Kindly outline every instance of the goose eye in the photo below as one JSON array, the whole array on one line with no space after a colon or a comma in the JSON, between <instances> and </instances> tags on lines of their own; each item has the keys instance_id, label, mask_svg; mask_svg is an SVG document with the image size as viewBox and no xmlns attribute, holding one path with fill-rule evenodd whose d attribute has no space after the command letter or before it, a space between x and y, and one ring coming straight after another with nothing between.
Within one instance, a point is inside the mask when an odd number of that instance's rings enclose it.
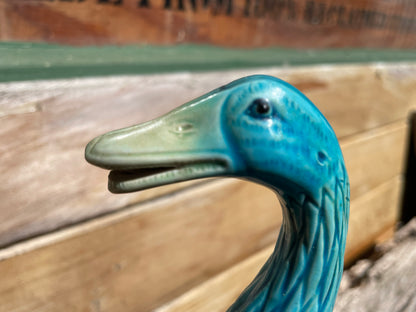
<instances>
[{"instance_id":1,"label":"goose eye","mask_svg":"<svg viewBox=\"0 0 416 312\"><path fill-rule=\"evenodd\" d=\"M271 106L268 100L264 98L258 98L254 100L253 101L249 108L249 114L255 117L261 118L265 118L270 116L271 110Z\"/></svg>"}]
</instances>

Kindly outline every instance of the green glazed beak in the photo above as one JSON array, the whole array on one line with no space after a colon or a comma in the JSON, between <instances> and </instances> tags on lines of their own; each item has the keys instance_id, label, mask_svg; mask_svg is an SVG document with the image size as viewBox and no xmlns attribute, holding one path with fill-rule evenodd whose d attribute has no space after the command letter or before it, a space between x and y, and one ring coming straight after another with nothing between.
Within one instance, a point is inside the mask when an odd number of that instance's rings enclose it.
<instances>
[{"instance_id":1,"label":"green glazed beak","mask_svg":"<svg viewBox=\"0 0 416 312\"><path fill-rule=\"evenodd\" d=\"M97 166L111 170L109 177L109 191L116 193L131 192L153 187L192 179L224 175L231 173L231 161L221 127L220 112L224 98L224 94L211 92L205 96L198 98L159 118L142 124L110 132L94 139L86 147L85 156L87 161Z\"/></svg>"}]
</instances>

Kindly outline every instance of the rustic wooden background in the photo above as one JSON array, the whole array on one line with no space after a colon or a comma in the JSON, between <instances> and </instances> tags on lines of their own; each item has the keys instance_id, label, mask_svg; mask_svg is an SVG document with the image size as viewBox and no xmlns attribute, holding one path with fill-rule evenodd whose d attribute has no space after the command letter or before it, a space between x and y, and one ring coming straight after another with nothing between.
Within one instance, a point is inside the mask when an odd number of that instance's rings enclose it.
<instances>
[{"instance_id":1,"label":"rustic wooden background","mask_svg":"<svg viewBox=\"0 0 416 312\"><path fill-rule=\"evenodd\" d=\"M89 44L122 44L131 43L150 44L201 43L230 46L249 47L280 46L303 48L342 47L373 47L416 48L416 5L415 1L397 0L355 0L351 1L335 0L144 0L0 0L0 41L43 41L82 45Z\"/></svg>"},{"instance_id":2,"label":"rustic wooden background","mask_svg":"<svg viewBox=\"0 0 416 312\"><path fill-rule=\"evenodd\" d=\"M239 77L256 73L275 75L295 85L316 103L333 126L342 146L351 182L351 216L345 261L349 265L379 242L391 237L399 218L403 188L403 177L408 141L408 116L416 107L416 55L413 50L416 46L416 3L403 0L278 0L0 0L0 169L2 180L0 184L0 311L196 311L223 311L252 279L271 252L281 223L280 208L272 192L258 185L233 179L208 179L167 186L132 194L114 195L106 191L107 173L86 163L83 153L86 143L99 134L153 118L199 95ZM236 50L229 47L273 47L254 50ZM352 48L399 48L403 50L351 49ZM83 48L49 44L89 45ZM335 50L309 50L309 48L344 48ZM322 63L329 64L300 67L286 67ZM393 63L355 64L382 61ZM226 47L200 46L201 43ZM165 74L179 69L186 72ZM197 70L222 70L202 73ZM135 44L123 48L114 45Z\"/></svg>"},{"instance_id":3,"label":"rustic wooden background","mask_svg":"<svg viewBox=\"0 0 416 312\"><path fill-rule=\"evenodd\" d=\"M408 131L408 115L416 107L416 63L393 64L318 66L240 70L204 73L181 73L157 75L0 83L0 146L2 182L0 186L0 299L0 311L151 311L223 311L251 279L270 253L278 232L281 216L276 198L269 190L250 183L232 179L211 179L184 183L126 195L112 195L106 190L107 172L87 164L84 159L84 147L91 138L110 130L134 124L157 116L192 98L241 76L256 73L275 75L293 84L306 94L321 110L333 126L342 146L351 182L351 217L347 246L346 263L350 262L377 242L391 236L398 218Z\"/></svg>"},{"instance_id":4,"label":"rustic wooden background","mask_svg":"<svg viewBox=\"0 0 416 312\"><path fill-rule=\"evenodd\" d=\"M396 232L393 238L386 241L375 246L373 255L360 260L350 268L344 272L340 288L334 310L334 312L349 312L353 311L366 312L412 312L416 310L416 298L414 294L416 286L416 268L415 264L416 252L416 218L413 218Z\"/></svg>"}]
</instances>

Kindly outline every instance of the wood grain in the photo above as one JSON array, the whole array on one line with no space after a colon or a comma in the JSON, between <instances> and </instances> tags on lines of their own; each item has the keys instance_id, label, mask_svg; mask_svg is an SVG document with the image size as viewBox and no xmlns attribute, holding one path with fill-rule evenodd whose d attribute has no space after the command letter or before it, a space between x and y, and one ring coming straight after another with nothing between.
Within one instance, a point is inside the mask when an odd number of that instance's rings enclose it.
<instances>
[{"instance_id":1,"label":"wood grain","mask_svg":"<svg viewBox=\"0 0 416 312\"><path fill-rule=\"evenodd\" d=\"M401 198L402 177L398 176L393 182L387 182L379 186L377 189L380 193L369 192L355 201L355 205L351 205L350 220L347 239L346 256L345 258L347 263L350 263L370 247L374 246L381 234L396 224L398 219L398 209ZM382 196L378 195L386 194Z\"/></svg>"},{"instance_id":2,"label":"wood grain","mask_svg":"<svg viewBox=\"0 0 416 312\"><path fill-rule=\"evenodd\" d=\"M10 258L4 258L5 249L0 256L0 274L3 280L0 284L1 311L53 311L70 309L78 311L96 310L105 311L148 311L157 305L177 295L266 246L276 239L281 210L276 209L277 200L272 192L262 187L236 183L231 180L224 180L217 184L186 191L128 211L96 220L80 226L77 231L70 231L66 234L50 234L50 242Z\"/></svg>"},{"instance_id":3,"label":"wood grain","mask_svg":"<svg viewBox=\"0 0 416 312\"><path fill-rule=\"evenodd\" d=\"M416 273L414 260L416 256L416 219L414 219L398 231L393 239L386 243L377 246L377 250L381 251L381 257L374 261L371 259L363 259L345 273L344 276L345 281L353 281L354 284L350 283L350 287L341 290L338 296L334 311L339 312L359 311L366 312L378 311L401 312L412 312L416 310L416 297L414 297Z\"/></svg>"},{"instance_id":4,"label":"wood grain","mask_svg":"<svg viewBox=\"0 0 416 312\"><path fill-rule=\"evenodd\" d=\"M402 159L405 151L404 141L406 137L407 124L404 122L399 122L387 126L378 128L377 131L371 131L348 138L345 143L341 143L341 145L345 158L351 184L351 199L353 200L367 193L367 192L401 174L402 170L400 159ZM168 198L171 196L179 196L184 191L186 192L210 190L213 186L218 185L222 188L224 193L233 192L235 188L243 187L250 192L254 192L259 186L245 181L237 180L229 180L227 184L223 184L223 179L205 179L204 182L189 184L171 193L157 193L155 188L154 196L158 195L158 198ZM139 203L138 207L151 207L153 201L151 200ZM115 216L123 216L130 211L131 207L113 215ZM9 256L3 251L1 254L3 258L8 258L17 254L8 252ZM44 245L44 242L35 246L29 245L31 249L38 248ZM17 248L18 252L25 252L27 251ZM268 205L268 200L261 204ZM14 250L14 248L8 248L7 250ZM51 243L46 239L46 244ZM250 222L247 218L246 222Z\"/></svg>"},{"instance_id":5,"label":"wood grain","mask_svg":"<svg viewBox=\"0 0 416 312\"><path fill-rule=\"evenodd\" d=\"M192 185L188 183L170 186L127 195L111 195L106 191L107 172L88 165L83 157L85 144L95 136L110 130L138 123L158 116L182 103L241 76L258 73L274 75L285 79L295 85L314 101L329 119L341 141L357 134L405 119L408 113L416 104L416 66L412 64L392 64L388 65L324 66L285 69L279 68L192 74L187 73L177 74L33 82L7 83L0 84L0 119L0 153L2 158L0 165L3 181L0 185L0 218L2 222L0 229L0 245L3 246L127 207ZM370 166L365 143L363 151L344 152L348 158L360 155L365 164L348 164L354 181L352 193L369 190L379 182L377 176L388 172L387 177L400 168L402 132L393 125L391 130L397 135L375 149L375 161L383 165L383 170L376 170L377 166ZM374 182L364 183L365 174L374 175ZM382 151L383 158L378 154L377 149ZM389 145L394 152L389 154Z\"/></svg>"},{"instance_id":6,"label":"wood grain","mask_svg":"<svg viewBox=\"0 0 416 312\"><path fill-rule=\"evenodd\" d=\"M261 267L272 253L275 245L272 245L242 261L231 268L206 281L170 302L156 309L155 312L170 312L193 311L204 312L225 311L234 301L244 289L252 281L259 271Z\"/></svg>"},{"instance_id":7,"label":"wood grain","mask_svg":"<svg viewBox=\"0 0 416 312\"><path fill-rule=\"evenodd\" d=\"M121 44L125 43L156 44L170 44L192 42L231 46L257 47L278 45L302 48L321 47L385 47L414 48L416 40L415 31L415 14L416 6L410 1L363 0L347 3L341 0L293 0L285 1L241 0L214 1L126 0L34 0L30 1L18 0L0 0L0 40L19 41L48 41L75 44Z\"/></svg>"},{"instance_id":8,"label":"wood grain","mask_svg":"<svg viewBox=\"0 0 416 312\"><path fill-rule=\"evenodd\" d=\"M156 310L158 312L178 312L183 311L202 312L206 311L215 312L225 311L254 277L265 262L273 250L273 246L271 246L251 256L245 260L194 288ZM350 227L348 235L354 238L348 241L347 250L347 261L352 258L350 252L355 244L361 244L363 240L367 240L367 244L374 244L374 233L378 233L384 230L386 217L384 215L381 222L375 222L374 218L374 212L380 210L380 202L387 203L383 208L387 208L383 213L390 210L390 216L395 213L395 208L399 203L399 195L401 184L400 179L396 178L383 185L351 203L352 215L357 215L358 218L353 218L350 223L358 221L357 226ZM372 236L365 236L371 232ZM360 212L358 216L356 211Z\"/></svg>"},{"instance_id":9,"label":"wood grain","mask_svg":"<svg viewBox=\"0 0 416 312\"><path fill-rule=\"evenodd\" d=\"M4 308L0 305L0 311L48 311L61 310L68 306L78 310L98 308L102 310L147 311L175 297L215 275L275 241L281 217L276 198L272 192L264 188L250 183L229 179L191 186L179 192L165 195L156 200L55 233L1 250L0 255L0 273L3 278L0 288L0 298L4 298ZM351 218L347 252L347 262L370 246L382 231L395 223L398 209L399 178L385 184L400 173L400 166L386 166L377 170L368 170L368 175L358 175L368 164L368 160L360 156L360 149L365 144L368 158L379 157L379 161L388 164L391 160L391 151L396 152L393 158L399 158L403 147L400 143L405 135L406 126L403 122L383 127L376 132L365 133L349 139L344 149L345 155L350 155L347 162L350 169L351 181L360 181L364 186L352 192ZM229 299L240 290L234 286L232 294L223 296ZM250 273L256 270L251 265ZM394 148L390 150L382 146L388 146Z\"/></svg>"},{"instance_id":10,"label":"wood grain","mask_svg":"<svg viewBox=\"0 0 416 312\"><path fill-rule=\"evenodd\" d=\"M404 64L396 66L373 66L365 67L348 66L320 67L315 71L292 72L287 79L302 90L317 106L332 125L339 139L358 133L370 130L386 124L407 118L410 111L416 108L415 74L416 68L412 65L408 66ZM339 71L333 71L336 67Z\"/></svg>"},{"instance_id":11,"label":"wood grain","mask_svg":"<svg viewBox=\"0 0 416 312\"><path fill-rule=\"evenodd\" d=\"M0 272L2 279L0 294L3 303L0 307L0 311L53 311L66 309L70 305L74 310L125 311L148 311L172 299L204 281L208 281L168 304L160 311L223 311L260 267L270 252L270 247L258 254L254 253L276 239L276 231L280 216L274 206L275 199L263 188L258 188L254 194L243 187L237 188L231 193L223 187L230 181L222 181L222 185L210 186L210 197L202 197L203 193L199 190L184 193L179 196L160 201L157 206L139 208L134 211L92 222L54 238L52 233L48 244L0 261ZM347 247L347 261L356 254L357 247L374 243L374 239L386 226L390 226L396 215L401 185L400 178L395 178L351 202L351 219ZM251 254L256 254L218 277L211 278ZM190 198L196 196L202 200L189 206ZM259 203L268 198L272 202L268 208ZM257 213L253 214L254 206Z\"/></svg>"},{"instance_id":12,"label":"wood grain","mask_svg":"<svg viewBox=\"0 0 416 312\"><path fill-rule=\"evenodd\" d=\"M366 132L361 135L354 136L342 141L341 145L348 173L350 178L351 192L351 198L354 199L365 194L381 184L404 172L404 165L408 132L409 128L407 123L402 121L395 123Z\"/></svg>"},{"instance_id":13,"label":"wood grain","mask_svg":"<svg viewBox=\"0 0 416 312\"><path fill-rule=\"evenodd\" d=\"M414 253L412 249L415 245L415 241L407 241L404 245L397 246L399 252L389 253L372 268L368 278L370 281L359 288L353 288L340 292L334 311L357 311L361 309L365 311L414 311L406 307L406 300L413 302L414 285L413 280L405 277L408 273L414 277ZM179 312L183 311L198 312L216 312L225 311L254 277L272 252L274 246L270 246L216 276L157 309L156 312ZM352 202L353 211L362 211L361 217L365 216L360 225L362 229L369 225L373 230L379 224L372 219L372 208L378 209L377 204L373 205L375 197L379 201L385 200L395 206L399 201L397 194L400 190L401 183L397 178L370 192L360 200ZM382 279L384 287L381 291L383 295L380 295L379 290L380 279ZM358 227L349 228L349 233L357 231ZM382 310L386 303L390 307L386 310ZM383 231L382 224L376 231ZM364 203L365 207L359 207ZM354 244L350 240L349 245Z\"/></svg>"}]
</instances>

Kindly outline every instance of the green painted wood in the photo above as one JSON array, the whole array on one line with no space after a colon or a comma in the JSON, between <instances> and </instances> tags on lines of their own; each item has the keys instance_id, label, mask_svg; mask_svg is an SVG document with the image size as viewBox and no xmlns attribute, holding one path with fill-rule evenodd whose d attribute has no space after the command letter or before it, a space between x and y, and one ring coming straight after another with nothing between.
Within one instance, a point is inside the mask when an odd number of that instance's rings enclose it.
<instances>
[{"instance_id":1,"label":"green painted wood","mask_svg":"<svg viewBox=\"0 0 416 312\"><path fill-rule=\"evenodd\" d=\"M85 47L67 46L39 43L3 42L0 46L0 82L97 76L159 73L177 71L200 71L290 65L304 65L326 63L330 64L337 63L378 62L416 61L416 50L335 49L331 50L299 50L279 48L251 49L231 49L202 45L152 46L89 46Z\"/></svg>"}]
</instances>

